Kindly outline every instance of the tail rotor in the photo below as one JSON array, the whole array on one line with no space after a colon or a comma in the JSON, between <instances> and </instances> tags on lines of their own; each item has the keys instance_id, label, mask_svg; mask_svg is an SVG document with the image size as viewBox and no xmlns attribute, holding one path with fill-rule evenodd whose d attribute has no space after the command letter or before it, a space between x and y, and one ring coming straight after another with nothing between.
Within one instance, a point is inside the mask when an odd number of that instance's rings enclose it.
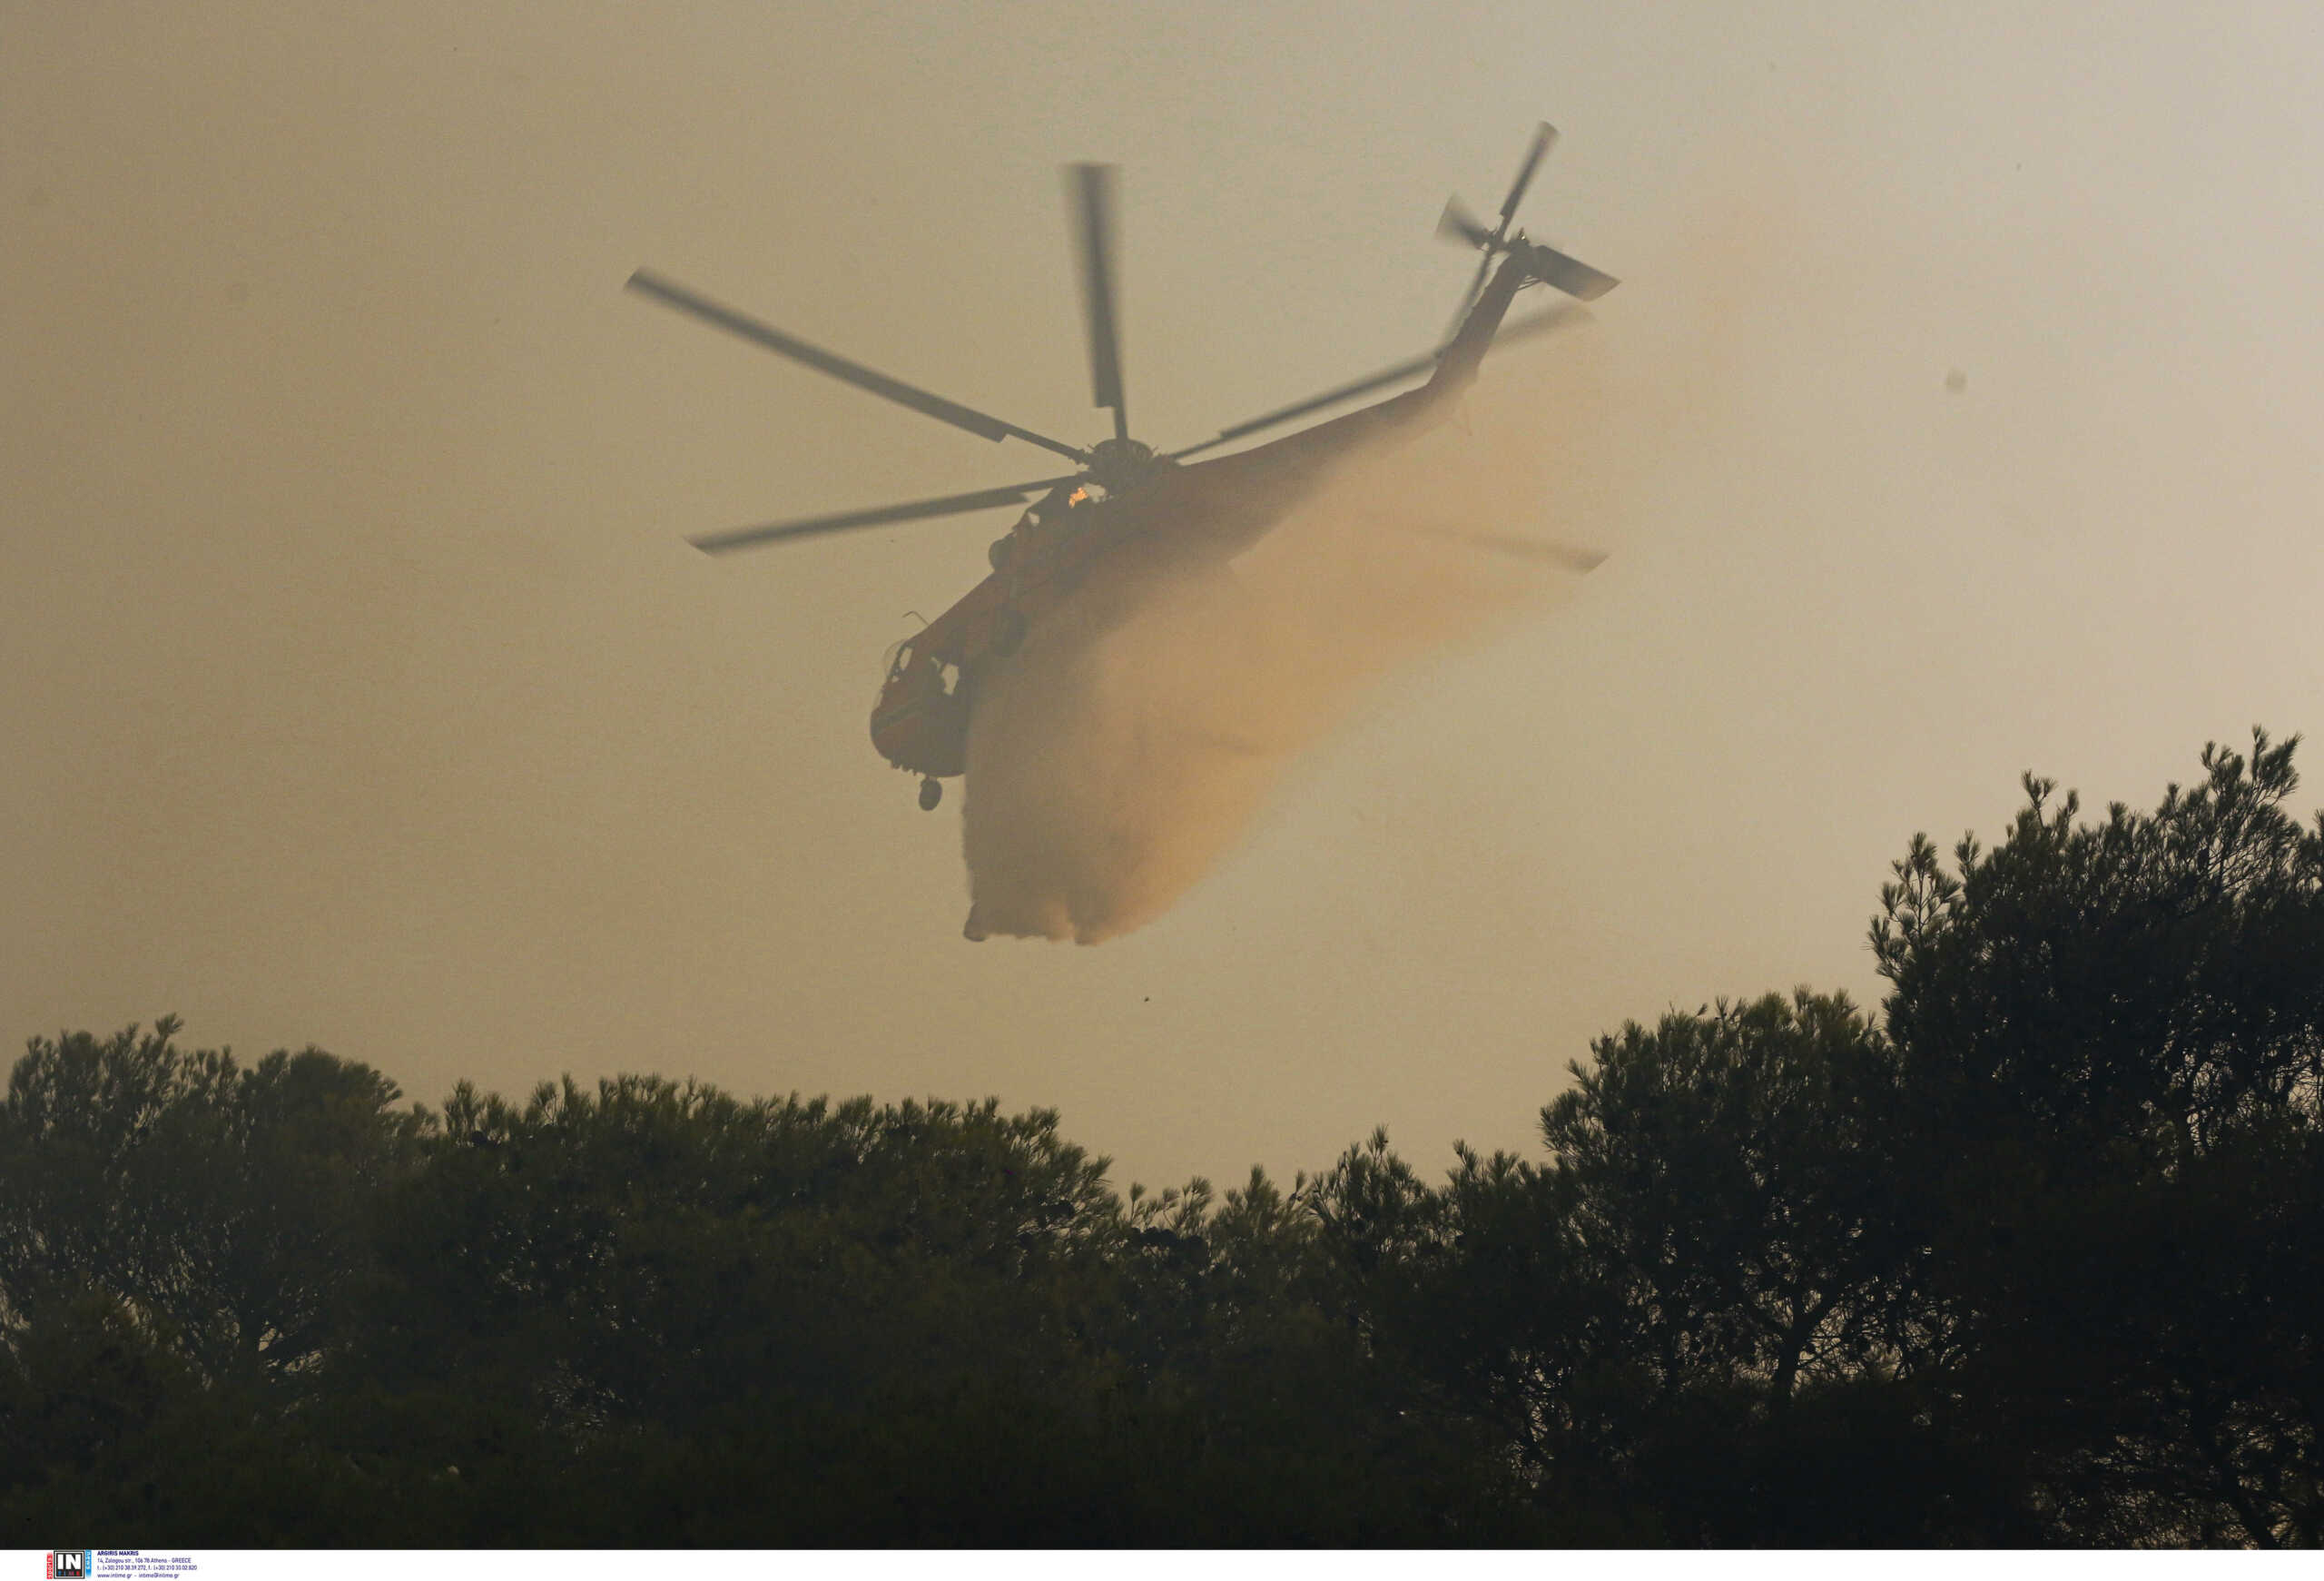
<instances>
[{"instance_id":1,"label":"tail rotor","mask_svg":"<svg viewBox=\"0 0 2324 1581\"><path fill-rule=\"evenodd\" d=\"M1446 242L1476 249L1483 255L1453 318L1450 332L1456 331L1481 293L1496 255L1523 252L1528 275L1585 301L1602 295L1619 282L1615 279L1549 247L1528 240L1521 232L1511 232L1512 220L1536 172L1558 135L1554 127L1544 122L1538 128L1512 187L1499 211L1497 223L1489 229L1465 208L1457 195L1449 200L1438 222L1437 234Z\"/></svg>"},{"instance_id":2,"label":"tail rotor","mask_svg":"<svg viewBox=\"0 0 2324 1581\"><path fill-rule=\"evenodd\" d=\"M1500 211L1498 225L1489 232L1462 208L1457 196L1450 200L1439 225L1439 236L1479 248L1484 254L1453 319L1455 330L1482 291L1494 254L1502 251L1514 214L1540 163L1558 135L1555 127L1545 122L1540 124L1519 172Z\"/></svg>"}]
</instances>

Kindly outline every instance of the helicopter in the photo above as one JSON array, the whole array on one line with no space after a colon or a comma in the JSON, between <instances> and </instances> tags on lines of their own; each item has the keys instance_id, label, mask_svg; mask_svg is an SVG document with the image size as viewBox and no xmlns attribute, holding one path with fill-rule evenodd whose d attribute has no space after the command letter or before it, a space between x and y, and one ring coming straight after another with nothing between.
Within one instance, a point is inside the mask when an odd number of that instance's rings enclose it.
<instances>
[{"instance_id":1,"label":"helicopter","mask_svg":"<svg viewBox=\"0 0 2324 1581\"><path fill-rule=\"evenodd\" d=\"M1512 226L1516 210L1557 133L1541 123L1491 229L1451 199L1439 220L1438 236L1482 253L1446 338L1430 352L1236 424L1181 450L1159 451L1129 435L1118 327L1112 165L1083 163L1065 167L1096 408L1112 410L1113 435L1086 448L1046 436L915 387L781 331L645 268L633 273L626 287L691 317L873 394L995 442L1014 439L1071 460L1077 471L1025 483L704 534L687 541L713 555L824 535L1032 503L988 552L992 573L943 614L893 648L870 726L874 747L893 766L921 777L919 805L931 811L941 802L942 780L966 773L969 726L980 677L1017 653L1033 624L1070 595L1097 559L1138 536L1168 532L1196 551L1229 558L1257 539L1320 479L1332 462L1379 436L1427 424L1449 412L1491 346L1557 327L1577 311L1570 301L1503 326L1518 291L1540 283L1582 302L1597 300L1619 282ZM1425 374L1421 387L1239 452L1189 464L1192 457ZM1482 533L1456 535L1485 548L1542 557L1585 573L1604 557L1556 545Z\"/></svg>"}]
</instances>

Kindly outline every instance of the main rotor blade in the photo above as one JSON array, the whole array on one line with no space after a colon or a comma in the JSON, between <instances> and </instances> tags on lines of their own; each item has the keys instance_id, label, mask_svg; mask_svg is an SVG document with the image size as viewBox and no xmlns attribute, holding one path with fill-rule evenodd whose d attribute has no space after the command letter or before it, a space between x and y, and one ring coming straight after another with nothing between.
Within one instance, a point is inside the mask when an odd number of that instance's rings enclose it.
<instances>
[{"instance_id":1,"label":"main rotor blade","mask_svg":"<svg viewBox=\"0 0 2324 1581\"><path fill-rule=\"evenodd\" d=\"M1027 497L1079 479L1076 475L896 505L734 529L691 538L689 543L706 553L718 554L783 540L904 521L940 517L1022 502Z\"/></svg>"},{"instance_id":2,"label":"main rotor blade","mask_svg":"<svg viewBox=\"0 0 2324 1581\"><path fill-rule=\"evenodd\" d=\"M1482 248L1482 255L1476 272L1470 282L1446 331L1448 341L1458 332L1482 290L1494 260L1492 239L1489 237Z\"/></svg>"},{"instance_id":3,"label":"main rotor blade","mask_svg":"<svg viewBox=\"0 0 2324 1581\"><path fill-rule=\"evenodd\" d=\"M1404 380L1433 368L1442 354L1442 350L1413 358L1353 382L1226 429L1214 438L1169 454L1169 459L1181 459L1273 426ZM1505 323L1494 339L1495 347L1590 317L1585 311L1568 303L1561 303L1536 314Z\"/></svg>"},{"instance_id":4,"label":"main rotor blade","mask_svg":"<svg viewBox=\"0 0 2324 1581\"><path fill-rule=\"evenodd\" d=\"M1443 528L1414 527L1411 530L1423 535L1523 558L1545 560L1583 575L1594 569L1609 557L1603 552L1557 543L1507 535Z\"/></svg>"},{"instance_id":5,"label":"main rotor blade","mask_svg":"<svg viewBox=\"0 0 2324 1581\"><path fill-rule=\"evenodd\" d=\"M925 391L793 337L641 268L631 276L626 286L700 320L862 389L993 441L1014 436L1082 463L1089 459L1086 451Z\"/></svg>"},{"instance_id":6,"label":"main rotor blade","mask_svg":"<svg viewBox=\"0 0 2324 1581\"><path fill-rule=\"evenodd\" d=\"M1119 351L1113 264L1112 165L1079 163L1068 167L1072 198L1078 221L1079 264L1093 382L1093 405L1113 408L1117 439L1128 437Z\"/></svg>"},{"instance_id":7,"label":"main rotor blade","mask_svg":"<svg viewBox=\"0 0 2324 1581\"><path fill-rule=\"evenodd\" d=\"M1571 326L1590 321L1593 316L1586 309L1571 302L1561 302L1521 319L1506 321L1496 335L1492 344L1495 348L1551 330Z\"/></svg>"},{"instance_id":8,"label":"main rotor blade","mask_svg":"<svg viewBox=\"0 0 2324 1581\"><path fill-rule=\"evenodd\" d=\"M1222 430L1214 438L1172 454L1171 459L1179 459L1245 436L1404 380L1433 368L1440 354L1433 351L1359 380Z\"/></svg>"}]
</instances>

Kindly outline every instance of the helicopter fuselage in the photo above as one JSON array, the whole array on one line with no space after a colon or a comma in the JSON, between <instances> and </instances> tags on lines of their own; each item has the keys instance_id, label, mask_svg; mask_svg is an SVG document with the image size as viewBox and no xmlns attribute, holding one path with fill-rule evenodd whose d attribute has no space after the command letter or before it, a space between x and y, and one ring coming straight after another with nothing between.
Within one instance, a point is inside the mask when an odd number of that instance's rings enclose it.
<instances>
[{"instance_id":1,"label":"helicopter fuselage","mask_svg":"<svg viewBox=\"0 0 2324 1581\"><path fill-rule=\"evenodd\" d=\"M948 778L965 773L968 721L976 683L990 665L1011 657L1029 628L1080 584L1089 567L1137 529L1128 499L1053 499L1035 508L995 548L996 569L930 625L898 647L871 719L872 741L882 756L898 767L929 778Z\"/></svg>"},{"instance_id":2,"label":"helicopter fuselage","mask_svg":"<svg viewBox=\"0 0 2324 1581\"><path fill-rule=\"evenodd\" d=\"M1413 431L1442 420L1471 382L1510 302L1538 264L1521 242L1479 299L1423 387L1236 455L1181 466L1128 440L1116 456L1100 445L1098 459L1115 462L1112 476L1093 469L1089 480L1117 490L1097 499L1074 484L1060 485L994 546L994 572L895 652L870 724L874 746L895 766L934 781L965 774L970 720L980 679L990 666L1010 658L1032 626L1073 592L1094 562L1136 536L1167 529L1190 551L1230 558L1265 533L1341 459L1365 443L1395 431Z\"/></svg>"}]
</instances>

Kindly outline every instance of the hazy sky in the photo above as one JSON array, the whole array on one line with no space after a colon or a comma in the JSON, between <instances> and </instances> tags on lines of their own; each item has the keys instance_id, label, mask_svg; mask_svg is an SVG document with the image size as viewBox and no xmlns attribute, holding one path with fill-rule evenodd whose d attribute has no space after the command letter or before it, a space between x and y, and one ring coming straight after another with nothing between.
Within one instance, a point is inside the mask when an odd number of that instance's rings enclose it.
<instances>
[{"instance_id":1,"label":"hazy sky","mask_svg":"<svg viewBox=\"0 0 2324 1581\"><path fill-rule=\"evenodd\" d=\"M1068 1131L1149 1182L1317 1165L1377 1122L1431 1168L1454 1141L1519 1147L1591 1035L1674 1005L1806 983L1876 996L1863 924L1911 833L1996 832L2030 766L2104 800L2152 801L2208 737L2324 730L2324 15L2311 6L1312 5L43 5L0 2L0 1029L11 1037L182 1013L195 1042L323 1047L379 1065L413 1094L643 1068L757 1092L980 1096L1061 1107ZM955 432L694 326L619 289L643 262L881 368L1045 432L1096 440L1057 165L1120 162L1126 369L1135 431L1172 446L1427 346L1471 267L1430 233L1449 191L1489 209L1539 118L1563 130L1524 219L1624 282L1584 335L1524 354L1596 359L1602 396L1541 422L1592 480L1557 530L1614 553L1561 610L1400 677L1305 765L1245 845L1163 921L1101 948L966 942L956 804L926 816L865 735L884 647L972 585L1005 516L878 531L714 562L682 534L1045 475L1044 453ZM2324 801L2324 740L2302 802Z\"/></svg>"}]
</instances>

